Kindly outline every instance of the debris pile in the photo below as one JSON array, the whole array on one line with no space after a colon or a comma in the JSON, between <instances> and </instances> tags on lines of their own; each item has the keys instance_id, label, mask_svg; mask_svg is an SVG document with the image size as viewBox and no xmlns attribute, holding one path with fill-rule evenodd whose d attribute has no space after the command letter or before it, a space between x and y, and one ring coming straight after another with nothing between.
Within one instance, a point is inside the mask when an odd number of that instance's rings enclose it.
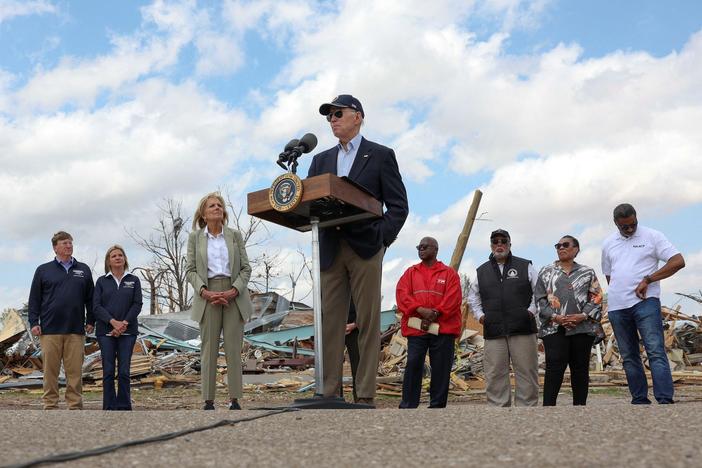
<instances>
[{"instance_id":1,"label":"debris pile","mask_svg":"<svg viewBox=\"0 0 702 468\"><path fill-rule=\"evenodd\" d=\"M313 314L311 308L302 303L292 303L274 293L254 295L255 314L246 325L242 358L244 374L296 372L299 378L284 378L275 383L247 384L244 389L251 392L304 391L313 388L314 346ZM199 385L200 361L198 324L191 320L187 312L140 317L139 335L133 353L131 371L133 385L145 385L157 388L174 385ZM20 312L8 308L0 316L0 388L24 388L41 386L43 376L39 341L29 333L27 322ZM702 384L702 320L682 313L679 306L674 309L663 307L665 342L674 378L677 384ZM463 311L465 329L456 344L456 355L451 378L451 394L468 395L484 391L482 327L474 320L465 303ZM407 340L401 334L395 309L381 313L382 349L378 372L378 394L400 396L402 380L407 354ZM593 347L591 365L592 386L626 385L620 354L605 310L602 322L605 336L602 342ZM94 338L88 337L83 373L87 385L101 386L102 368L99 349ZM223 349L218 362L218 380L224 385L227 369ZM539 360L543 365L543 349L540 345ZM642 357L646 367L648 363L642 346ZM351 378L345 378L344 384L351 385ZM427 378L430 370L427 358Z\"/></svg>"}]
</instances>

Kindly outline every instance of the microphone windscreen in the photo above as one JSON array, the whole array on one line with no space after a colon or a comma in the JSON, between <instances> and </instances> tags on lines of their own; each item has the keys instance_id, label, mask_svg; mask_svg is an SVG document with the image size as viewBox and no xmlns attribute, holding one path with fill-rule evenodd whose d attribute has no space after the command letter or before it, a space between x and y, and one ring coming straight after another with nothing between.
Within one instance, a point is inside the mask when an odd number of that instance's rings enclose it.
<instances>
[{"instance_id":1,"label":"microphone windscreen","mask_svg":"<svg viewBox=\"0 0 702 468\"><path fill-rule=\"evenodd\" d=\"M316 146L318 141L315 135L311 133L307 133L301 138L299 142L299 146L303 147L303 153L307 153L313 150Z\"/></svg>"},{"instance_id":2,"label":"microphone windscreen","mask_svg":"<svg viewBox=\"0 0 702 468\"><path fill-rule=\"evenodd\" d=\"M300 144L300 141L297 139L292 139L285 145L284 150L286 152L290 151L291 150Z\"/></svg>"}]
</instances>

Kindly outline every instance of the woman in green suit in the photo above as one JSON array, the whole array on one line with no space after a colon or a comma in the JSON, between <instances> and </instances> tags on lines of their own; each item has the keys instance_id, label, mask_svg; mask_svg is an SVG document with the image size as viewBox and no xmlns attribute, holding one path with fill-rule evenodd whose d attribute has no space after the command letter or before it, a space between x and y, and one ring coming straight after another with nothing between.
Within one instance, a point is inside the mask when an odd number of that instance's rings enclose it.
<instances>
[{"instance_id":1,"label":"woman in green suit","mask_svg":"<svg viewBox=\"0 0 702 468\"><path fill-rule=\"evenodd\" d=\"M193 232L189 235L187 257L187 277L194 290L192 318L200 324L201 336L201 369L202 391L205 410L214 410L217 363L219 353L220 333L224 338L224 347L227 365L227 379L231 410L241 409L238 399L242 397L242 377L241 354L244 324L251 317L252 305L247 287L251 271L242 235L239 231L227 227L228 215L223 197L216 191L202 198L193 217Z\"/></svg>"}]
</instances>

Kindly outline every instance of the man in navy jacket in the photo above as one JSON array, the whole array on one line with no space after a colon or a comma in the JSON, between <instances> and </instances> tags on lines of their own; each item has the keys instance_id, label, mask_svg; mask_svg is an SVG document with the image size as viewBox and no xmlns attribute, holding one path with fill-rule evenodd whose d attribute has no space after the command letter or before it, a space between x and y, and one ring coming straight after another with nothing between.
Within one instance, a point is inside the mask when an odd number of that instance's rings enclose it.
<instances>
[{"instance_id":1,"label":"man in navy jacket","mask_svg":"<svg viewBox=\"0 0 702 468\"><path fill-rule=\"evenodd\" d=\"M363 138L359 132L365 115L360 101L351 95L339 95L330 102L321 105L319 111L329 121L332 131L339 141L338 145L314 156L307 177L329 173L344 177L363 187L386 206L382 218L359 221L320 230L320 253L324 355L324 378L322 394L329 397L338 395L341 379L345 326L351 298L356 306L360 356L356 382L357 402L373 405L375 394L377 369L380 346L380 321L382 260L386 249L396 238L408 215L407 195L393 150Z\"/></svg>"},{"instance_id":2,"label":"man in navy jacket","mask_svg":"<svg viewBox=\"0 0 702 468\"><path fill-rule=\"evenodd\" d=\"M56 255L55 259L38 267L35 272L30 291L28 313L32 334L40 337L44 375L43 384L43 409L58 409L59 396L58 375L63 361L66 379L66 402L69 409L82 409L82 369L84 354L85 332L92 333L94 321L92 313L93 282L90 268L72 257L73 251L73 238L68 232L60 231L52 237L52 245Z\"/></svg>"}]
</instances>

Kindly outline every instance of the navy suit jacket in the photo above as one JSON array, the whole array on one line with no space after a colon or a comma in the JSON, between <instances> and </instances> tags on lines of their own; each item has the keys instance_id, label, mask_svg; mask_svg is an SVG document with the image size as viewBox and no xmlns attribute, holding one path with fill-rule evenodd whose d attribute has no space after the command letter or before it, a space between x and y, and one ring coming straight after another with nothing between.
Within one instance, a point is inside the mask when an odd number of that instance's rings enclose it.
<instances>
[{"instance_id":1,"label":"navy suit jacket","mask_svg":"<svg viewBox=\"0 0 702 468\"><path fill-rule=\"evenodd\" d=\"M368 219L320 230L320 270L327 270L334 261L340 239L344 239L357 255L365 259L371 258L382 248L389 246L396 238L408 215L408 204L406 190L400 174L394 151L389 148L362 138L348 178L363 187L386 206L381 219ZM308 172L308 177L329 173L337 175L337 160L338 150L336 146L314 156Z\"/></svg>"}]
</instances>

